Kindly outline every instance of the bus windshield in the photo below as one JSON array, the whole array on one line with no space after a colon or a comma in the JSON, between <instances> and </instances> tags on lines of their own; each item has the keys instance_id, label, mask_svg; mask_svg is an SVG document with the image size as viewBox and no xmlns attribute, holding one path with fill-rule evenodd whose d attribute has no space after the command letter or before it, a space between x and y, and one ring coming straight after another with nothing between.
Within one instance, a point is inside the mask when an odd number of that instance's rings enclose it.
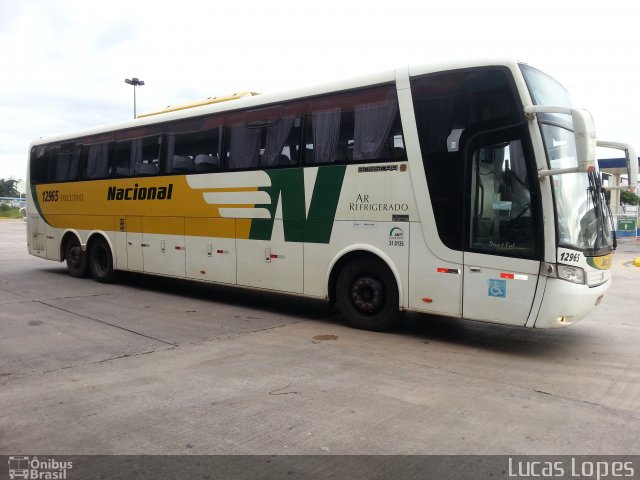
<instances>
[{"instance_id":1,"label":"bus windshield","mask_svg":"<svg viewBox=\"0 0 640 480\"><path fill-rule=\"evenodd\" d=\"M553 176L553 183L559 245L577 249L597 251L611 247L613 242L608 213L598 177L599 173L572 173ZM544 141L551 168L556 169L576 167L577 163L573 132L559 126L548 124L542 124L542 129Z\"/></svg>"},{"instance_id":2,"label":"bus windshield","mask_svg":"<svg viewBox=\"0 0 640 480\"><path fill-rule=\"evenodd\" d=\"M592 173L572 173L556 175L552 177L556 214L558 245L593 253L611 249L613 242L609 215L597 172ZM539 120L550 169L574 168L578 166L574 133L570 115L552 114L539 114ZM572 101L566 89L552 78L541 72L525 65L520 65L523 72L533 100L537 105L572 106Z\"/></svg>"}]
</instances>

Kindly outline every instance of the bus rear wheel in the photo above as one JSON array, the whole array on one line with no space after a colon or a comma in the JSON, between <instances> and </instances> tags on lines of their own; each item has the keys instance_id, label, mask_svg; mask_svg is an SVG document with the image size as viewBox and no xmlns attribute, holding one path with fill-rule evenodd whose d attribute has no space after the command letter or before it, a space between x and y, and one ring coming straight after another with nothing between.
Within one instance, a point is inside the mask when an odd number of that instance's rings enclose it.
<instances>
[{"instance_id":1,"label":"bus rear wheel","mask_svg":"<svg viewBox=\"0 0 640 480\"><path fill-rule=\"evenodd\" d=\"M396 322L399 314L399 298L398 289L393 275L387 266L380 259L369 257L360 257L348 263L339 274L336 286L336 303L341 313L352 327L368 330L381 331L391 328Z\"/></svg>"},{"instance_id":2,"label":"bus rear wheel","mask_svg":"<svg viewBox=\"0 0 640 480\"><path fill-rule=\"evenodd\" d=\"M82 250L79 240L74 236L69 238L65 246L65 258L67 269L71 276L78 278L86 276L88 268L87 258L86 254Z\"/></svg>"},{"instance_id":3,"label":"bus rear wheel","mask_svg":"<svg viewBox=\"0 0 640 480\"><path fill-rule=\"evenodd\" d=\"M89 267L93 278L100 283L109 283L113 281L115 273L113 266L113 259L109 245L101 236L92 242L89 251Z\"/></svg>"}]
</instances>

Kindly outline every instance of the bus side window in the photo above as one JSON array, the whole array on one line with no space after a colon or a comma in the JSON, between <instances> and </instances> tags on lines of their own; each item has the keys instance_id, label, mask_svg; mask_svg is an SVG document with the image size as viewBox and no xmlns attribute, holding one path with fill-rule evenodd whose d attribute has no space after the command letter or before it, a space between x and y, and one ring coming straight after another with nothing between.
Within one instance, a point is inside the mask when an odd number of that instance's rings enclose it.
<instances>
[{"instance_id":1,"label":"bus side window","mask_svg":"<svg viewBox=\"0 0 640 480\"><path fill-rule=\"evenodd\" d=\"M31 153L30 166L30 180L32 184L46 183L48 170L48 160L49 156L48 151L48 147L43 146L32 147Z\"/></svg>"},{"instance_id":2,"label":"bus side window","mask_svg":"<svg viewBox=\"0 0 640 480\"><path fill-rule=\"evenodd\" d=\"M138 176L142 176L157 175L159 172L159 161L161 148L162 138L161 136L154 136L135 139L133 143L134 149L134 174Z\"/></svg>"},{"instance_id":3,"label":"bus side window","mask_svg":"<svg viewBox=\"0 0 640 480\"><path fill-rule=\"evenodd\" d=\"M396 92L394 86L382 86L310 100L305 122L305 147L304 160L306 164L319 164L398 160L406 159L403 137Z\"/></svg>"},{"instance_id":4,"label":"bus side window","mask_svg":"<svg viewBox=\"0 0 640 480\"><path fill-rule=\"evenodd\" d=\"M82 177L85 179L98 179L109 178L111 175L111 168L109 154L110 150L109 143L100 143L102 144L84 145L82 148L82 162L83 173Z\"/></svg>"},{"instance_id":5,"label":"bus side window","mask_svg":"<svg viewBox=\"0 0 640 480\"><path fill-rule=\"evenodd\" d=\"M155 175L159 172L159 164L161 136L154 136L152 137L144 137L131 140L126 140L117 142L116 153L116 175L119 177L144 176Z\"/></svg>"},{"instance_id":6,"label":"bus side window","mask_svg":"<svg viewBox=\"0 0 640 480\"><path fill-rule=\"evenodd\" d=\"M62 182L78 180L80 175L80 159L81 147L72 143L62 144L59 149L55 161L55 165L54 176L51 180L55 182Z\"/></svg>"},{"instance_id":7,"label":"bus side window","mask_svg":"<svg viewBox=\"0 0 640 480\"><path fill-rule=\"evenodd\" d=\"M298 142L301 119L290 116L286 116L281 118L275 123L264 128L265 130L261 147L260 167L291 166L297 164Z\"/></svg>"},{"instance_id":8,"label":"bus side window","mask_svg":"<svg viewBox=\"0 0 640 480\"><path fill-rule=\"evenodd\" d=\"M220 128L206 130L172 134L168 136L167 146L166 165L165 169L166 173L202 173L220 171L219 148Z\"/></svg>"},{"instance_id":9,"label":"bus side window","mask_svg":"<svg viewBox=\"0 0 640 480\"><path fill-rule=\"evenodd\" d=\"M115 169L117 177L127 177L133 175L132 142L131 140L126 140L117 142L116 146Z\"/></svg>"},{"instance_id":10,"label":"bus side window","mask_svg":"<svg viewBox=\"0 0 640 480\"><path fill-rule=\"evenodd\" d=\"M389 141L390 134L399 112L397 101L383 101L378 102L356 105L355 110L354 141L353 160L358 161L374 160L392 157L392 150Z\"/></svg>"},{"instance_id":11,"label":"bus side window","mask_svg":"<svg viewBox=\"0 0 640 480\"><path fill-rule=\"evenodd\" d=\"M226 130L226 144L228 149L226 157L229 170L263 168L271 168L293 166L298 163L302 121L298 112L303 106L299 104L292 104L287 106L276 105L247 111L236 115L230 119L229 126Z\"/></svg>"},{"instance_id":12,"label":"bus side window","mask_svg":"<svg viewBox=\"0 0 640 480\"><path fill-rule=\"evenodd\" d=\"M305 138L306 142L305 159L305 163L320 164L334 163L337 159L340 134L341 111L338 107L333 109L314 111L307 116L305 124Z\"/></svg>"},{"instance_id":13,"label":"bus side window","mask_svg":"<svg viewBox=\"0 0 640 480\"><path fill-rule=\"evenodd\" d=\"M248 127L244 124L235 124L227 128L226 144L228 145L227 160L228 170L248 169L255 168L259 166L260 151L261 129Z\"/></svg>"},{"instance_id":14,"label":"bus side window","mask_svg":"<svg viewBox=\"0 0 640 480\"><path fill-rule=\"evenodd\" d=\"M31 182L35 184L74 181L80 178L81 170L81 147L72 142L63 144L34 147L31 153L31 165L30 176Z\"/></svg>"}]
</instances>

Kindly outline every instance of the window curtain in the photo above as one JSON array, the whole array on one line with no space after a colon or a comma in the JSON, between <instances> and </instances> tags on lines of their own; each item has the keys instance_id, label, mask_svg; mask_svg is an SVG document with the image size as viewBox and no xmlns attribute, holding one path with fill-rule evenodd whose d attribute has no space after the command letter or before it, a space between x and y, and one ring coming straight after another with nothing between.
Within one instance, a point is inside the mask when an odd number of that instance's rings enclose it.
<instances>
[{"instance_id":1,"label":"window curtain","mask_svg":"<svg viewBox=\"0 0 640 480\"><path fill-rule=\"evenodd\" d=\"M106 177L108 172L108 143L89 145L88 156L87 171L86 176L90 179Z\"/></svg>"},{"instance_id":2,"label":"window curtain","mask_svg":"<svg viewBox=\"0 0 640 480\"><path fill-rule=\"evenodd\" d=\"M275 124L267 127L266 141L265 150L262 157L261 166L273 166L278 164L280 156L289 136L294 123L294 117L289 118L282 118Z\"/></svg>"},{"instance_id":3,"label":"window curtain","mask_svg":"<svg viewBox=\"0 0 640 480\"><path fill-rule=\"evenodd\" d=\"M132 145L131 161L130 172L131 176L139 171L142 160L143 139L139 138L133 140Z\"/></svg>"},{"instance_id":4,"label":"window curtain","mask_svg":"<svg viewBox=\"0 0 640 480\"><path fill-rule=\"evenodd\" d=\"M339 137L341 112L339 108L325 111L313 112L312 126L314 146L314 163L330 163L335 161Z\"/></svg>"},{"instance_id":5,"label":"window curtain","mask_svg":"<svg viewBox=\"0 0 640 480\"><path fill-rule=\"evenodd\" d=\"M261 129L257 128L248 128L243 125L231 127L230 138L230 150L229 169L252 168L257 167L258 163L260 146L260 137Z\"/></svg>"},{"instance_id":6,"label":"window curtain","mask_svg":"<svg viewBox=\"0 0 640 480\"><path fill-rule=\"evenodd\" d=\"M77 145L70 154L70 159L69 172L67 180L71 181L78 180L80 175L80 161L81 147Z\"/></svg>"},{"instance_id":7,"label":"window curtain","mask_svg":"<svg viewBox=\"0 0 640 480\"><path fill-rule=\"evenodd\" d=\"M59 151L56 157L54 177L53 180L56 181L63 181L67 180L71 158L71 154L68 152L61 152Z\"/></svg>"},{"instance_id":8,"label":"window curtain","mask_svg":"<svg viewBox=\"0 0 640 480\"><path fill-rule=\"evenodd\" d=\"M381 157L382 150L388 137L397 113L398 107L396 102L386 102L388 103L357 105L355 110L354 145L353 160L358 161L377 159Z\"/></svg>"},{"instance_id":9,"label":"window curtain","mask_svg":"<svg viewBox=\"0 0 640 480\"><path fill-rule=\"evenodd\" d=\"M174 155L176 139L176 134L171 134L167 136L167 145L166 149L167 157L166 155L167 163L171 164L166 166L166 172L174 172Z\"/></svg>"}]
</instances>

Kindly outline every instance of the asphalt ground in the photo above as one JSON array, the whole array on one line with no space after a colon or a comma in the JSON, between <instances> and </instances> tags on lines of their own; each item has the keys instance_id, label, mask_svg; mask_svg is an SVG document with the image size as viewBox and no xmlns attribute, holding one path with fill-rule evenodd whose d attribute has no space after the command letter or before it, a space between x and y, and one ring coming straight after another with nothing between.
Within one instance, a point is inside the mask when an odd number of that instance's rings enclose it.
<instances>
[{"instance_id":1,"label":"asphalt ground","mask_svg":"<svg viewBox=\"0 0 640 480\"><path fill-rule=\"evenodd\" d=\"M614 284L599 307L590 316L570 328L555 330L531 330L408 313L397 328L385 334L360 331L343 326L340 316L321 302L276 294L133 274L122 275L118 283L106 285L69 276L64 265L29 256L26 251L26 227L22 221L0 221L0 454L90 455L95 454L305 454L432 454L577 455L637 454L640 450L640 269L631 263L640 253L640 245L631 239L622 241L613 260Z\"/></svg>"}]
</instances>

